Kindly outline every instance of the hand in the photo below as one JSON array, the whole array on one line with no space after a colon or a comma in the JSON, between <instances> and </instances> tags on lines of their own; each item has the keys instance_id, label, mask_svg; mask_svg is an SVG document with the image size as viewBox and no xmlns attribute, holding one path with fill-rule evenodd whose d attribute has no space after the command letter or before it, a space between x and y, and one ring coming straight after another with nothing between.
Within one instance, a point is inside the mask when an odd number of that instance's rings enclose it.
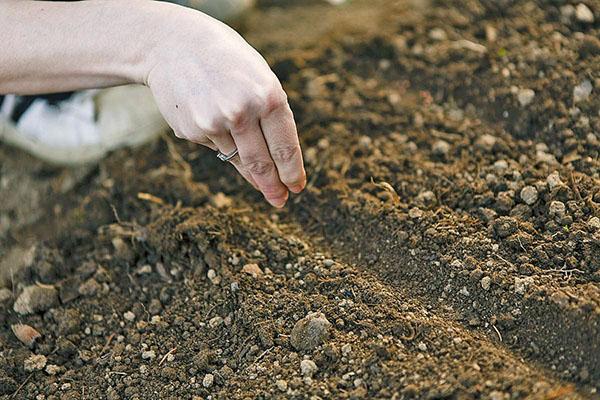
<instances>
[{"instance_id":1,"label":"hand","mask_svg":"<svg viewBox=\"0 0 600 400\"><path fill-rule=\"evenodd\" d=\"M268 202L276 207L283 207L288 198L288 190L297 193L304 189L306 180L301 151L292 112L288 104L286 95L280 83L262 56L231 28L201 13L179 7L173 7L169 22L170 31L161 33L151 54L146 83L151 89L161 112L177 136L228 154L237 148L240 153L230 161L244 178L261 191Z\"/></svg>"}]
</instances>

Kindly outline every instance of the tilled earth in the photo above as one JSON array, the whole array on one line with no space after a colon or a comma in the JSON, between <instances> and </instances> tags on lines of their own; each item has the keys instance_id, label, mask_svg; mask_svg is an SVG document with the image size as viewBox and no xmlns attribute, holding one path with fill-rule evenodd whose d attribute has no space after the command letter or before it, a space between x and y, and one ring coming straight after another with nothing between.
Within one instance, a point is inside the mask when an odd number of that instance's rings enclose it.
<instances>
[{"instance_id":1,"label":"tilled earth","mask_svg":"<svg viewBox=\"0 0 600 400\"><path fill-rule=\"evenodd\" d=\"M249 40L262 50L283 82L296 115L309 177L308 188L280 212L269 208L229 167L217 162L212 153L167 136L140 149L115 152L96 166L73 170L56 169L0 146L0 286L0 390L1 398L54 399L227 399L308 398L545 399L600 398L600 4L596 1L397 1L379 0L332 7L313 0L301 6L268 1L245 22Z\"/></svg>"}]
</instances>

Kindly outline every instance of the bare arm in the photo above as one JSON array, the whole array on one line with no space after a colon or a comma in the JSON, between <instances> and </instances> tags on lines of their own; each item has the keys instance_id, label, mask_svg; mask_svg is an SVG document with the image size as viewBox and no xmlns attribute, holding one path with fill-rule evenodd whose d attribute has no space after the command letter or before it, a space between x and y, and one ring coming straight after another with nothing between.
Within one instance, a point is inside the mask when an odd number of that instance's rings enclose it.
<instances>
[{"instance_id":1,"label":"bare arm","mask_svg":"<svg viewBox=\"0 0 600 400\"><path fill-rule=\"evenodd\" d=\"M237 148L240 155L231 161L245 178L262 192L271 205L279 207L286 202L289 190L299 193L304 187L306 180L295 123L283 88L263 58L234 31L225 25L199 12L166 3L143 0L93 0L81 2L47 2L6 0L0 3L0 93L30 94L139 83L149 86L163 115L177 136L228 153Z\"/></svg>"},{"instance_id":2,"label":"bare arm","mask_svg":"<svg viewBox=\"0 0 600 400\"><path fill-rule=\"evenodd\" d=\"M158 22L161 12L167 19L172 7L160 7L149 1L126 1L45 2L35 1L2 1L0 5L0 37L2 41L0 48L0 93L32 94L109 86L130 83L143 83L149 51L155 46Z\"/></svg>"}]
</instances>

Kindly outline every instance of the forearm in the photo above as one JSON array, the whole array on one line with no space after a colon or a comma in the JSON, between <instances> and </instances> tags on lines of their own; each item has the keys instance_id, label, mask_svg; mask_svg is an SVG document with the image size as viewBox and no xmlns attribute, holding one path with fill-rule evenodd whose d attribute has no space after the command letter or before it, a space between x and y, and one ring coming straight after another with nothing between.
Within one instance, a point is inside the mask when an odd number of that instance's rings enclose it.
<instances>
[{"instance_id":1,"label":"forearm","mask_svg":"<svg viewBox=\"0 0 600 400\"><path fill-rule=\"evenodd\" d=\"M0 1L0 93L30 94L74 90L132 83L144 83L151 63L151 56L164 31L165 21L174 13L181 13L180 7L151 1L90 0L92 1L74 2L5 1Z\"/></svg>"}]
</instances>

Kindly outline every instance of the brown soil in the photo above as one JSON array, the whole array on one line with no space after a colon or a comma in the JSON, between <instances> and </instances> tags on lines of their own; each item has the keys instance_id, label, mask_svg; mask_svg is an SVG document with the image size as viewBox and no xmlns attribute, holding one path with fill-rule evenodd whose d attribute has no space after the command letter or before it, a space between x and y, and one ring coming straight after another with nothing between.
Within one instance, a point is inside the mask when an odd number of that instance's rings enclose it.
<instances>
[{"instance_id":1,"label":"brown soil","mask_svg":"<svg viewBox=\"0 0 600 400\"><path fill-rule=\"evenodd\" d=\"M0 398L63 399L224 399L309 398L544 399L599 398L600 380L600 52L600 2L584 1L595 14L595 23L586 23L567 16L566 1L377 1L356 1L336 9L318 2L280 8L268 0L247 22L248 38L265 54L284 83L299 126L309 177L308 188L282 211L272 210L228 167L218 162L212 153L167 136L141 149L116 151L97 166L75 170L55 169L1 146L0 243L3 284L14 292L0 311ZM13 302L24 286L36 283L59 289L60 305L23 317L13 311ZM331 324L320 346L296 351L290 340L295 323L311 312L321 312ZM30 325L43 335L30 350L19 342L9 327L18 322ZM44 355L55 370L26 372L23 363L33 354ZM593 93L575 103L573 89L588 80ZM310 377L302 375L301 360L312 360L319 369ZM258 264L258 275L248 274L246 264ZM14 274L3 273L19 263L24 267Z\"/></svg>"}]
</instances>

